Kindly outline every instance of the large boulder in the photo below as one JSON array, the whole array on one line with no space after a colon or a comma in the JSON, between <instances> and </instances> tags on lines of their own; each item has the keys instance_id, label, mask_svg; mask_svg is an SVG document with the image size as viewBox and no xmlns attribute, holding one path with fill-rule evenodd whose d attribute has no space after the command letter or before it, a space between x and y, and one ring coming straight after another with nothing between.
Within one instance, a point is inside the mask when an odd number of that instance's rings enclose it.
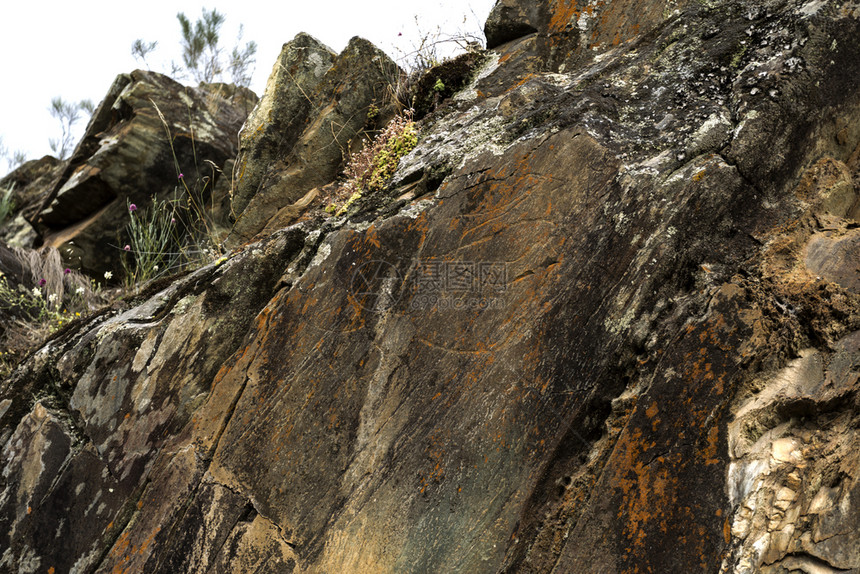
<instances>
[{"instance_id":1,"label":"large boulder","mask_svg":"<svg viewBox=\"0 0 860 574\"><path fill-rule=\"evenodd\" d=\"M860 12L855 2L713 0L668 11L662 2L640 2L640 35L586 58L578 38L558 48L584 57L565 72L505 49L491 55L466 88L424 120L418 145L402 162L390 187L357 201L348 216L294 224L176 281L162 284L61 332L0 384L0 567L8 571L357 573L450 572L718 573L859 572L860 289L857 179L860 167ZM580 3L540 2L547 14L564 22ZM596 18L597 37L611 37L616 20ZM593 14L634 5L593 2ZM295 182L319 177L295 172Z\"/></svg>"},{"instance_id":2,"label":"large boulder","mask_svg":"<svg viewBox=\"0 0 860 574\"><path fill-rule=\"evenodd\" d=\"M251 91L226 84L202 84L198 87L184 86L161 74L139 70L118 77L95 112L81 141L32 220L41 234L44 244L60 249L68 264L94 275L120 270L121 245L127 241L122 232L128 220L127 203L133 203L143 210L156 198L162 200L181 197L186 186L209 202L217 202L210 193L222 167L237 154L237 133L257 99Z\"/></svg>"},{"instance_id":3,"label":"large boulder","mask_svg":"<svg viewBox=\"0 0 860 574\"><path fill-rule=\"evenodd\" d=\"M238 163L234 181L235 185L233 207L235 214L241 214L256 193L270 165L291 151L309 122L309 116L316 110L311 96L315 96L319 85L334 63L336 54L308 34L301 33L283 47L270 75L262 98L247 119L240 134Z\"/></svg>"},{"instance_id":4,"label":"large boulder","mask_svg":"<svg viewBox=\"0 0 860 574\"><path fill-rule=\"evenodd\" d=\"M546 29L540 12L544 10L544 4L523 0L498 0L488 17L484 29L487 48L491 49L508 42L538 32L540 28Z\"/></svg>"},{"instance_id":5,"label":"large boulder","mask_svg":"<svg viewBox=\"0 0 860 574\"><path fill-rule=\"evenodd\" d=\"M332 182L342 169L352 149L361 144L365 130L373 127L373 118L391 117L384 112L402 72L386 54L362 38L354 37L335 59L323 46L306 35L299 35L293 42L286 44L269 80L266 95L242 131L243 151L238 165L240 195L237 199L237 219L229 239L235 245L250 239L269 225L271 230L280 227L277 217L281 209L286 209L313 189Z\"/></svg>"}]
</instances>

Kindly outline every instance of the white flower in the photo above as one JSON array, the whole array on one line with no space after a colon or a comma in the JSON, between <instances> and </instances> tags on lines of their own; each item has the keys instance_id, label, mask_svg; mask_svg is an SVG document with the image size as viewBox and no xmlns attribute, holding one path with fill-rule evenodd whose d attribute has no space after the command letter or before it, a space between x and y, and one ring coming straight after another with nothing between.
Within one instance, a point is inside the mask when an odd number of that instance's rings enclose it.
<instances>
[{"instance_id":1,"label":"white flower","mask_svg":"<svg viewBox=\"0 0 860 574\"><path fill-rule=\"evenodd\" d=\"M55 293L51 293L53 294L48 295L48 300L50 303L54 303L57 299L58 295Z\"/></svg>"},{"instance_id":2,"label":"white flower","mask_svg":"<svg viewBox=\"0 0 860 574\"><path fill-rule=\"evenodd\" d=\"M104 278L107 280L109 280L111 279L113 275L111 271L106 271L104 274Z\"/></svg>"},{"instance_id":3,"label":"white flower","mask_svg":"<svg viewBox=\"0 0 860 574\"><path fill-rule=\"evenodd\" d=\"M33 288L32 289L32 293L34 297L41 297L41 291L39 288L35 287Z\"/></svg>"},{"instance_id":4,"label":"white flower","mask_svg":"<svg viewBox=\"0 0 860 574\"><path fill-rule=\"evenodd\" d=\"M81 286L77 288L75 292L76 295L81 295L84 293L85 289Z\"/></svg>"},{"instance_id":5,"label":"white flower","mask_svg":"<svg viewBox=\"0 0 860 574\"><path fill-rule=\"evenodd\" d=\"M159 270L159 266L158 265L154 265L153 268L154 271L158 271Z\"/></svg>"}]
</instances>

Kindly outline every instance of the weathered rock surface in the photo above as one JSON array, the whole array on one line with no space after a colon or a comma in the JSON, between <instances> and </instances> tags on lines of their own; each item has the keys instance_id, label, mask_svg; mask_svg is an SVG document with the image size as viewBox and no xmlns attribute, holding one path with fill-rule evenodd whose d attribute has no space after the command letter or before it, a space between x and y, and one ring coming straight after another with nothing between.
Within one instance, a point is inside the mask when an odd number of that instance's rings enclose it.
<instances>
[{"instance_id":1,"label":"weathered rock surface","mask_svg":"<svg viewBox=\"0 0 860 574\"><path fill-rule=\"evenodd\" d=\"M183 187L177 176L182 173L188 187L201 191L208 198L222 166L236 156L238 131L257 99L251 91L224 84L216 84L186 87L160 74L138 70L118 77L95 112L82 139L31 221L35 224L45 245L59 248L70 265L97 276L107 270L117 273L120 268L119 246L125 240L118 236L128 220L127 204L132 202L144 210L155 196L162 200L180 195ZM168 137L159 110L170 131L172 141Z\"/></svg>"},{"instance_id":2,"label":"weathered rock surface","mask_svg":"<svg viewBox=\"0 0 860 574\"><path fill-rule=\"evenodd\" d=\"M484 27L487 45L489 49L495 48L504 43L538 32L540 27L546 30L545 20L542 16L546 9L544 4L519 0L498 0L495 5Z\"/></svg>"},{"instance_id":3,"label":"weathered rock surface","mask_svg":"<svg viewBox=\"0 0 860 574\"><path fill-rule=\"evenodd\" d=\"M313 38L301 33L291 42L285 45L268 81L266 94L243 128L238 170L237 194L233 207L238 218L229 239L234 244L246 241L265 229L274 230L284 225L278 219L279 210L286 209L313 189L331 182L340 172L351 149L361 143L361 134L373 121L370 106L375 106L376 120L391 116L384 111L389 105L391 87L396 84L401 72L395 63L383 52L362 38L354 37L337 57Z\"/></svg>"},{"instance_id":4,"label":"weathered rock surface","mask_svg":"<svg viewBox=\"0 0 860 574\"><path fill-rule=\"evenodd\" d=\"M298 223L154 292L105 311L56 336L0 386L0 441L4 468L0 496L0 567L12 572L472 572L623 573L646 572L859 572L857 423L860 352L860 273L856 266L860 118L860 7L849 1L538 3L536 34L501 45L453 101L425 119L418 147L404 160L390 190L361 200L350 218ZM583 31L608 40L621 28L625 37L585 49ZM571 34L540 35L560 22L571 25Z\"/></svg>"},{"instance_id":5,"label":"weathered rock surface","mask_svg":"<svg viewBox=\"0 0 860 574\"><path fill-rule=\"evenodd\" d=\"M241 214L256 193L270 165L291 151L305 128L314 106L311 96L315 94L326 73L330 70L336 57L336 53L307 34L299 34L295 39L283 46L282 51L270 74L264 94L245 122L240 135L239 163L236 174L233 208L236 214Z\"/></svg>"}]
</instances>

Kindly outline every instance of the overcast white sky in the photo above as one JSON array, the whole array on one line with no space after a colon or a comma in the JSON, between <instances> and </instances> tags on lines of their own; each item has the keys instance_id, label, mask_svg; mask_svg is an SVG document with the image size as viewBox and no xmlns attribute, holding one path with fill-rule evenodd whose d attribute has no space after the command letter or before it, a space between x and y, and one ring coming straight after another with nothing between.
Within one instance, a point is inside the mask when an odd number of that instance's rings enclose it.
<instances>
[{"instance_id":1,"label":"overcast white sky","mask_svg":"<svg viewBox=\"0 0 860 574\"><path fill-rule=\"evenodd\" d=\"M395 58L411 49L420 32L433 33L440 27L444 33L469 32L478 33L496 0L431 0L415 3L399 0L304 1L238 0L152 0L143 4L101 0L56 1L0 0L0 76L4 83L0 95L0 134L7 149L25 151L29 160L50 153L48 138L59 136L59 124L47 111L54 96L75 102L87 98L98 104L117 75L144 66L131 56L131 44L137 38L160 43L148 60L151 70L169 72L171 60L180 61L178 12L183 12L194 22L204 8L217 10L227 16L222 32L222 44L229 50L235 45L239 24L244 24L244 41L253 40L258 44L256 68L251 87L259 96L283 44L303 30L339 52L353 35L364 36ZM0 175L7 171L5 162L0 162Z\"/></svg>"}]
</instances>

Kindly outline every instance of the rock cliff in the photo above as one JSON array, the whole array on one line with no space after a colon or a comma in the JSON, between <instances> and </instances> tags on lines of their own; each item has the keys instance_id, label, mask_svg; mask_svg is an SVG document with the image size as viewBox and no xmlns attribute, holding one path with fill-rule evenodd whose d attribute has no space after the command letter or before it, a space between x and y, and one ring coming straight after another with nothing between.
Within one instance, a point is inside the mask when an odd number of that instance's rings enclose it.
<instances>
[{"instance_id":1,"label":"rock cliff","mask_svg":"<svg viewBox=\"0 0 860 574\"><path fill-rule=\"evenodd\" d=\"M358 200L343 217L322 217L320 203L296 201L331 178L341 160L327 152L324 128L369 108L374 91L337 72L338 61L385 62L371 45L356 39L340 57L305 35L286 45L264 96L242 131L238 185L244 199L228 256L169 282L161 281L57 333L0 385L0 570L11 572L579 573L704 572L713 573L860 572L858 395L860 362L860 201L860 5L851 0L499 1L487 23L488 52L472 59L464 87L421 120L419 145L402 161L389 187ZM311 172L323 160L327 178Z\"/></svg>"}]
</instances>

